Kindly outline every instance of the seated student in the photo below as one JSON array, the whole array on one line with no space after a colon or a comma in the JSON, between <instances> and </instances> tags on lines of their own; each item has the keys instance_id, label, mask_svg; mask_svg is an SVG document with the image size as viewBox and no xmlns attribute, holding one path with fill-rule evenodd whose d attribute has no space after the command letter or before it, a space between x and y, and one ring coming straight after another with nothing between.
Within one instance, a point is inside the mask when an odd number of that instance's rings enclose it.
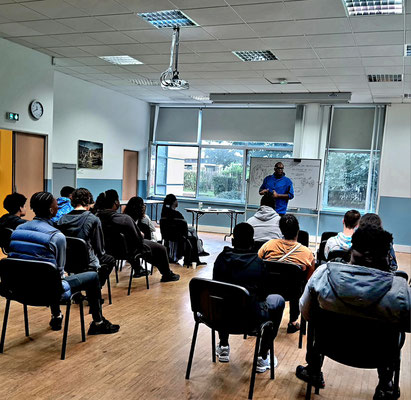
<instances>
[{"instance_id":1,"label":"seated student","mask_svg":"<svg viewBox=\"0 0 411 400\"><path fill-rule=\"evenodd\" d=\"M27 198L23 195L15 192L6 196L3 203L4 208L9 212L3 215L0 219L0 227L13 229L14 231L18 225L23 224L28 221L21 218L26 215L26 208L25 206Z\"/></svg>"},{"instance_id":2,"label":"seated student","mask_svg":"<svg viewBox=\"0 0 411 400\"><path fill-rule=\"evenodd\" d=\"M144 201L141 197L133 196L128 202L124 210L124 214L128 215L136 222L141 231L140 223L146 225L149 229L150 233L150 237L145 237L145 239L151 240L157 242L156 233L156 229L154 224L151 220L145 213L146 209L146 204L145 206Z\"/></svg>"},{"instance_id":3,"label":"seated student","mask_svg":"<svg viewBox=\"0 0 411 400\"><path fill-rule=\"evenodd\" d=\"M150 251L148 258L149 262L156 266L162 275L161 282L178 281L180 277L178 274L174 274L170 269L167 252L166 248L162 245L143 238L134 220L128 214L122 214L117 212L120 206L118 192L112 189L99 194L94 207L96 209L97 215L101 220L104 231L112 231L124 234L130 254L128 260L134 270L142 273L140 264L139 260L135 260L135 255L143 250L145 245Z\"/></svg>"},{"instance_id":4,"label":"seated student","mask_svg":"<svg viewBox=\"0 0 411 400\"><path fill-rule=\"evenodd\" d=\"M361 218L359 223L359 227L363 227L367 225L370 225L379 228L383 229L382 222L381 218L376 214L374 213L365 213ZM395 253L393 246L393 242L391 242L390 245L390 270L393 272L397 270L398 266Z\"/></svg>"},{"instance_id":5,"label":"seated student","mask_svg":"<svg viewBox=\"0 0 411 400\"><path fill-rule=\"evenodd\" d=\"M263 373L270 368L270 361L268 355L270 343L276 337L281 320L285 304L284 300L281 296L276 294L267 296L265 285L267 277L264 264L254 251L252 251L254 230L252 226L247 223L240 223L234 227L232 243L234 248L226 246L222 252L218 255L214 265L213 274L213 279L219 281L233 284L241 286L247 289L252 297L256 307L251 308L255 310L256 316L260 323L271 320L274 326L271 332L266 331L262 339L257 365L257 372ZM230 349L228 340L230 335L221 331L219 333L220 342L216 348L216 354L220 362L228 362ZM275 357L274 368L278 365Z\"/></svg>"},{"instance_id":6,"label":"seated student","mask_svg":"<svg viewBox=\"0 0 411 400\"><path fill-rule=\"evenodd\" d=\"M279 225L280 217L275 210L275 204L276 206L275 198L270 194L264 194L261 198L260 206L255 215L246 221L254 228L254 241L265 242L269 240L278 238L282 238L282 234Z\"/></svg>"},{"instance_id":7,"label":"seated student","mask_svg":"<svg viewBox=\"0 0 411 400\"><path fill-rule=\"evenodd\" d=\"M401 326L406 332L410 332L411 298L411 290L404 278L391 275L389 263L390 244L392 240L392 235L378 227L368 225L358 228L352 237L352 251L350 264L330 262L319 267L310 279L300 300L300 308L305 319L308 321L318 307L328 311L360 317L364 317ZM325 385L322 373L316 376L311 371L320 371L323 361L315 349L315 344L312 350L307 351L306 359L308 366L298 366L296 372L298 378L321 387ZM399 397L392 391L393 366L378 368L379 382L373 400L384 399L395 399Z\"/></svg>"},{"instance_id":8,"label":"seated student","mask_svg":"<svg viewBox=\"0 0 411 400\"><path fill-rule=\"evenodd\" d=\"M281 217L280 222L280 229L285 239L274 239L269 241L262 246L258 252L258 255L261 259L271 261L279 261L293 263L299 265L303 271L307 271L307 280L312 274L315 267L315 260L311 250L297 242L297 240L299 229L299 224L297 219L294 215L286 214ZM290 300L290 320L287 329L287 333L295 333L301 328L297 320L299 316L299 310L298 299Z\"/></svg>"},{"instance_id":9,"label":"seated student","mask_svg":"<svg viewBox=\"0 0 411 400\"><path fill-rule=\"evenodd\" d=\"M202 242L198 237L197 233L194 228L190 227L188 229L188 239L191 245L191 262L188 262L188 264L193 261L197 263L197 265L205 265L206 263L200 261L199 256L207 256L210 254L204 251L202 244ZM180 219L185 220L184 216L178 211L176 209L178 206L178 200L174 194L169 194L164 198L163 205L161 214L161 218Z\"/></svg>"},{"instance_id":10,"label":"seated student","mask_svg":"<svg viewBox=\"0 0 411 400\"><path fill-rule=\"evenodd\" d=\"M16 258L51 262L61 274L62 284L65 294L82 290L86 291L88 301L93 320L88 331L88 335L107 334L118 332L120 326L112 324L103 317L100 303L101 295L100 286L97 273L92 271L64 277L64 269L66 254L66 240L64 235L57 229L53 225L51 218L57 214L58 207L57 202L51 193L45 192L38 192L33 195L30 200L30 206L36 216L33 220L18 226L12 235L11 240L9 257ZM58 303L50 306L52 315L50 323L52 330L61 330L63 316Z\"/></svg>"},{"instance_id":11,"label":"seated student","mask_svg":"<svg viewBox=\"0 0 411 400\"><path fill-rule=\"evenodd\" d=\"M101 287L104 285L115 265L115 259L111 256L105 253L104 246L104 238L101 223L99 219L88 210L94 202L92 194L86 188L78 188L72 194L72 198L71 202L74 208L74 210L62 216L57 223L57 227L67 236L80 238L86 241L89 252L89 267L98 272Z\"/></svg>"},{"instance_id":12,"label":"seated student","mask_svg":"<svg viewBox=\"0 0 411 400\"><path fill-rule=\"evenodd\" d=\"M57 199L58 209L57 215L51 219L53 222L57 222L61 217L63 215L68 213L74 209L72 205L71 204L72 193L73 193L75 189L73 187L69 186L65 186L61 189L60 194L62 196Z\"/></svg>"},{"instance_id":13,"label":"seated student","mask_svg":"<svg viewBox=\"0 0 411 400\"><path fill-rule=\"evenodd\" d=\"M327 240L324 250L324 255L326 259L328 259L328 255L331 251L344 250L350 250L351 246L351 238L355 230L358 226L361 217L360 213L356 210L350 210L345 213L343 220L343 232L339 232L337 236L331 237Z\"/></svg>"}]
</instances>

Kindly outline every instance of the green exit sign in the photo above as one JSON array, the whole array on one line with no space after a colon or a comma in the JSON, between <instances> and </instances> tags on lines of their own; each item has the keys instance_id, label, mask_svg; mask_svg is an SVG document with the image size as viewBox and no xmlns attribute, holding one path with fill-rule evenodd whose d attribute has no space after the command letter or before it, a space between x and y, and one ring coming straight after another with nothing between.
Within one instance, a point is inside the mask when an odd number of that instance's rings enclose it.
<instances>
[{"instance_id":1,"label":"green exit sign","mask_svg":"<svg viewBox=\"0 0 411 400\"><path fill-rule=\"evenodd\" d=\"M6 119L8 120L15 121L19 121L19 115L18 113L8 112L6 114Z\"/></svg>"}]
</instances>

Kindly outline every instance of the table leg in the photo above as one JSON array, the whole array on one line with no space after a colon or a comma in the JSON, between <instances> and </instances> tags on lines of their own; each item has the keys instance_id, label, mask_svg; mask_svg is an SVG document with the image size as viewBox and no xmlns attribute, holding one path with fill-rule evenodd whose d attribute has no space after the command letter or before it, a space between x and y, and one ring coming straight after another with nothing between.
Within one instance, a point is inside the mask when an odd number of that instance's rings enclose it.
<instances>
[{"instance_id":1,"label":"table leg","mask_svg":"<svg viewBox=\"0 0 411 400\"><path fill-rule=\"evenodd\" d=\"M198 235L198 223L200 215L199 213L196 213L196 232Z\"/></svg>"},{"instance_id":2,"label":"table leg","mask_svg":"<svg viewBox=\"0 0 411 400\"><path fill-rule=\"evenodd\" d=\"M234 213L230 212L230 230L229 234L224 236L224 241L225 241L227 237L231 237L232 236L233 224L233 219L235 214L236 216L236 213Z\"/></svg>"},{"instance_id":3,"label":"table leg","mask_svg":"<svg viewBox=\"0 0 411 400\"><path fill-rule=\"evenodd\" d=\"M156 208L155 206L156 210L156 214L155 212L156 219L155 219L158 224L158 207L159 203L157 203L155 204Z\"/></svg>"}]
</instances>

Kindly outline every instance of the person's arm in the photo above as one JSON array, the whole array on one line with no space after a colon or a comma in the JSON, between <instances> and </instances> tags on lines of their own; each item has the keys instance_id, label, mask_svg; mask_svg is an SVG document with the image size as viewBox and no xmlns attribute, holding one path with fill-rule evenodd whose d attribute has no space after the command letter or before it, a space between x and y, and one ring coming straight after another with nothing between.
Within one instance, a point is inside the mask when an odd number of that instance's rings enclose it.
<instances>
[{"instance_id":1,"label":"person's arm","mask_svg":"<svg viewBox=\"0 0 411 400\"><path fill-rule=\"evenodd\" d=\"M259 189L259 193L260 195L264 195L265 193L269 193L269 190L267 186L267 179L269 177L267 177L265 178L264 178L263 182Z\"/></svg>"},{"instance_id":2,"label":"person's arm","mask_svg":"<svg viewBox=\"0 0 411 400\"><path fill-rule=\"evenodd\" d=\"M55 234L54 234L51 240L51 245L52 243L55 247L56 261L56 265L62 279L64 276L64 270L66 259L66 239L64 235L60 232L59 232Z\"/></svg>"},{"instance_id":3,"label":"person's arm","mask_svg":"<svg viewBox=\"0 0 411 400\"><path fill-rule=\"evenodd\" d=\"M290 179L290 185L288 188L287 193L283 194L280 194L273 190L273 194L274 198L288 200L290 200L294 198L294 191L292 182Z\"/></svg>"},{"instance_id":4,"label":"person's arm","mask_svg":"<svg viewBox=\"0 0 411 400\"><path fill-rule=\"evenodd\" d=\"M93 225L90 238L92 247L98 259L99 259L105 254L104 245L104 239L102 227L101 222L98 218L96 221Z\"/></svg>"},{"instance_id":5,"label":"person's arm","mask_svg":"<svg viewBox=\"0 0 411 400\"><path fill-rule=\"evenodd\" d=\"M310 265L307 269L307 279L308 281L314 272L315 270L315 260L314 255L312 261Z\"/></svg>"},{"instance_id":6,"label":"person's arm","mask_svg":"<svg viewBox=\"0 0 411 400\"><path fill-rule=\"evenodd\" d=\"M258 256L260 259L264 259L265 251L267 242L262 245L262 246L258 251Z\"/></svg>"},{"instance_id":7,"label":"person's arm","mask_svg":"<svg viewBox=\"0 0 411 400\"><path fill-rule=\"evenodd\" d=\"M300 310L305 320L309 321L313 311L317 307L319 307L318 303L317 294L315 288L316 281L321 279L322 276L325 272L327 265L325 264L317 269L306 285L304 292L299 301Z\"/></svg>"}]
</instances>

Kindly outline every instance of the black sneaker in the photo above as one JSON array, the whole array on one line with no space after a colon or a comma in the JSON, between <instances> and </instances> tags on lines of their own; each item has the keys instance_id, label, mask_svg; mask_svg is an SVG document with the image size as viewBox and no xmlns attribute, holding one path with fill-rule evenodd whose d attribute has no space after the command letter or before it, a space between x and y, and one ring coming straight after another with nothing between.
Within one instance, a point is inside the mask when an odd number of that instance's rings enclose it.
<instances>
[{"instance_id":1,"label":"black sneaker","mask_svg":"<svg viewBox=\"0 0 411 400\"><path fill-rule=\"evenodd\" d=\"M321 371L319 375L315 375L311 373L307 365L306 367L299 365L296 369L296 376L301 380L321 389L325 389L325 383L322 372Z\"/></svg>"},{"instance_id":2,"label":"black sneaker","mask_svg":"<svg viewBox=\"0 0 411 400\"><path fill-rule=\"evenodd\" d=\"M146 270L141 267L138 269L134 269L133 276L135 278L140 278L138 277L146 276Z\"/></svg>"},{"instance_id":3,"label":"black sneaker","mask_svg":"<svg viewBox=\"0 0 411 400\"><path fill-rule=\"evenodd\" d=\"M208 256L211 254L205 251L204 251L200 253L199 252L199 256L203 257L204 256Z\"/></svg>"},{"instance_id":4,"label":"black sneaker","mask_svg":"<svg viewBox=\"0 0 411 400\"><path fill-rule=\"evenodd\" d=\"M300 324L297 322L296 324L292 324L291 322L289 323L288 324L287 329L287 333L291 334L296 332L300 330Z\"/></svg>"},{"instance_id":5,"label":"black sneaker","mask_svg":"<svg viewBox=\"0 0 411 400\"><path fill-rule=\"evenodd\" d=\"M393 384L391 380L388 384L383 384L379 383L376 388L373 398L373 400L395 400L399 398L400 396L399 391L396 393L394 393Z\"/></svg>"},{"instance_id":6,"label":"black sneaker","mask_svg":"<svg viewBox=\"0 0 411 400\"><path fill-rule=\"evenodd\" d=\"M197 266L199 266L208 265L206 264L208 263L199 261L197 264Z\"/></svg>"},{"instance_id":7,"label":"black sneaker","mask_svg":"<svg viewBox=\"0 0 411 400\"><path fill-rule=\"evenodd\" d=\"M61 312L59 316L52 316L50 321L49 324L51 328L51 330L56 331L58 331L62 329L63 314Z\"/></svg>"},{"instance_id":8,"label":"black sneaker","mask_svg":"<svg viewBox=\"0 0 411 400\"><path fill-rule=\"evenodd\" d=\"M162 276L161 282L165 282L178 281L180 279L180 275L174 273L170 271L170 273Z\"/></svg>"},{"instance_id":9,"label":"black sneaker","mask_svg":"<svg viewBox=\"0 0 411 400\"><path fill-rule=\"evenodd\" d=\"M100 324L95 324L95 321L91 322L88 332L88 335L111 334L118 332L120 328L120 325L116 325L112 324L106 319L103 316L103 322Z\"/></svg>"}]
</instances>

